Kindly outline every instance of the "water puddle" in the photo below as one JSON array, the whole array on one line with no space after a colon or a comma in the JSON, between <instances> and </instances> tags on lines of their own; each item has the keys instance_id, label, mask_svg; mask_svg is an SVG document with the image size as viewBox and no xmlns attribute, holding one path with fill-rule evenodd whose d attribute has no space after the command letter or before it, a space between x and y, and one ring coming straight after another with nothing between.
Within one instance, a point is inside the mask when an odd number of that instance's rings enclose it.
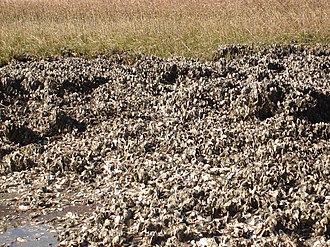
<instances>
[{"instance_id":1,"label":"water puddle","mask_svg":"<svg viewBox=\"0 0 330 247\"><path fill-rule=\"evenodd\" d=\"M37 247L54 246L58 245L57 237L52 233L48 231L48 225L24 225L13 228L9 228L4 232L0 232L0 246L11 247L19 246L20 247Z\"/></svg>"},{"instance_id":2,"label":"water puddle","mask_svg":"<svg viewBox=\"0 0 330 247\"><path fill-rule=\"evenodd\" d=\"M58 246L59 243L55 234L50 232L47 224L49 223L55 228L57 219L65 218L68 213L83 214L93 213L97 205L89 205L79 204L71 205L58 209L49 209L49 211L38 214L38 211L34 211L30 209L22 210L17 210L17 205L7 202L15 201L19 195L16 193L0 193L0 247L13 247L17 246L22 247L35 247Z\"/></svg>"}]
</instances>

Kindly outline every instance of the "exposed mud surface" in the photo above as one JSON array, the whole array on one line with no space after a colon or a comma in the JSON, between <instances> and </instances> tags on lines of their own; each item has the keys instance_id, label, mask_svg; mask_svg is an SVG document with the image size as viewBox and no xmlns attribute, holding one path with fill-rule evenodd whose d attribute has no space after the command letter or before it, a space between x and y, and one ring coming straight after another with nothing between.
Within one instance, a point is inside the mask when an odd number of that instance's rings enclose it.
<instances>
[{"instance_id":1,"label":"exposed mud surface","mask_svg":"<svg viewBox=\"0 0 330 247\"><path fill-rule=\"evenodd\" d=\"M330 48L323 46L308 48L300 46L273 46L261 48L246 46L224 46L215 53L215 62L203 62L186 58L163 59L155 57L139 56L132 60L125 54L108 57L104 56L91 60L72 57L31 58L24 61L13 61L0 69L0 201L0 225L3 229L22 219L30 223L48 223L58 232L60 245L67 246L97 244L101 246L116 245L230 246L247 245L263 246L314 245L330 245Z\"/></svg>"}]
</instances>

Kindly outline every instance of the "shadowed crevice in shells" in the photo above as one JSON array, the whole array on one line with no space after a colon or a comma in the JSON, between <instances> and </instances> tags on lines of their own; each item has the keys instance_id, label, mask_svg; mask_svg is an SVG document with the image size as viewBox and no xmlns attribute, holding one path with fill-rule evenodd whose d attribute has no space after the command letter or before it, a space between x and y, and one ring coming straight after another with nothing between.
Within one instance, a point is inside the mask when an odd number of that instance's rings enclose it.
<instances>
[{"instance_id":1,"label":"shadowed crevice in shells","mask_svg":"<svg viewBox=\"0 0 330 247\"><path fill-rule=\"evenodd\" d=\"M170 68L166 68L166 71L163 73L161 81L162 83L169 84L175 83L176 80L178 76L178 69L176 64L172 64L174 65L168 66Z\"/></svg>"},{"instance_id":2,"label":"shadowed crevice in shells","mask_svg":"<svg viewBox=\"0 0 330 247\"><path fill-rule=\"evenodd\" d=\"M276 63L272 63L272 62L268 64L268 69L273 70L277 72L283 72L281 71L285 70L285 68L282 64Z\"/></svg>"},{"instance_id":3,"label":"shadowed crevice in shells","mask_svg":"<svg viewBox=\"0 0 330 247\"><path fill-rule=\"evenodd\" d=\"M76 79L66 80L63 81L57 92L58 97L63 97L64 94L68 92L69 93L77 92L78 93L88 93L99 86L106 83L108 79L100 77L96 77L91 80L86 80L85 78L81 78L77 77Z\"/></svg>"},{"instance_id":4,"label":"shadowed crevice in shells","mask_svg":"<svg viewBox=\"0 0 330 247\"><path fill-rule=\"evenodd\" d=\"M302 237L303 239L307 239L311 238L312 235L314 230L314 225L316 222L316 220L308 219L303 219L298 223L297 227L297 231L296 229L298 235Z\"/></svg>"},{"instance_id":5,"label":"shadowed crevice in shells","mask_svg":"<svg viewBox=\"0 0 330 247\"><path fill-rule=\"evenodd\" d=\"M52 136L61 134L69 132L71 132L75 129L76 129L80 132L82 132L86 130L86 126L85 124L74 119L66 114L65 112L61 111L56 111L55 114L53 122L47 131L45 132L45 136Z\"/></svg>"},{"instance_id":6,"label":"shadowed crevice in shells","mask_svg":"<svg viewBox=\"0 0 330 247\"><path fill-rule=\"evenodd\" d=\"M14 151L16 152L12 152L6 155L3 159L6 159L8 166L5 165L1 166L0 167L0 174L7 174L13 172L17 172L24 171L36 166L36 163L32 160L26 155L25 154L18 151Z\"/></svg>"},{"instance_id":7,"label":"shadowed crevice in shells","mask_svg":"<svg viewBox=\"0 0 330 247\"><path fill-rule=\"evenodd\" d=\"M314 234L315 228L314 224L316 223L316 220L308 219L302 219L299 221L294 222L296 221L283 217L285 218L278 219L274 229L277 234L297 235L302 239L309 239Z\"/></svg>"},{"instance_id":8,"label":"shadowed crevice in shells","mask_svg":"<svg viewBox=\"0 0 330 247\"><path fill-rule=\"evenodd\" d=\"M289 235L292 234L292 231L288 228L287 227L285 224L286 220L281 218L279 218L278 220L277 218L276 226L275 224L274 229L275 233L280 235L281 234L285 234Z\"/></svg>"},{"instance_id":9,"label":"shadowed crevice in shells","mask_svg":"<svg viewBox=\"0 0 330 247\"><path fill-rule=\"evenodd\" d=\"M0 83L0 90L3 96L3 99L15 97L22 97L28 93L24 88L22 85L23 78L6 78L5 80L1 80Z\"/></svg>"},{"instance_id":10,"label":"shadowed crevice in shells","mask_svg":"<svg viewBox=\"0 0 330 247\"><path fill-rule=\"evenodd\" d=\"M263 120L274 116L275 114L275 108L273 103L267 100L269 99L262 96L260 96L258 100L258 102L255 106L254 114L258 119Z\"/></svg>"},{"instance_id":11,"label":"shadowed crevice in shells","mask_svg":"<svg viewBox=\"0 0 330 247\"><path fill-rule=\"evenodd\" d=\"M322 122L329 123L330 121L330 93L329 95L325 94L316 91L312 91L307 93L312 97L312 102L308 105L307 106L302 108L297 114L298 117L305 119L313 123L317 123Z\"/></svg>"},{"instance_id":12,"label":"shadowed crevice in shells","mask_svg":"<svg viewBox=\"0 0 330 247\"><path fill-rule=\"evenodd\" d=\"M2 158L6 155L10 154L12 151L11 149L4 148L0 148L0 160L2 160Z\"/></svg>"},{"instance_id":13,"label":"shadowed crevice in shells","mask_svg":"<svg viewBox=\"0 0 330 247\"><path fill-rule=\"evenodd\" d=\"M29 144L38 142L40 139L40 135L26 126L17 126L14 124L11 125L7 126L7 131L6 129L7 135L8 140L14 143L17 143L21 145L27 145Z\"/></svg>"},{"instance_id":14,"label":"shadowed crevice in shells","mask_svg":"<svg viewBox=\"0 0 330 247\"><path fill-rule=\"evenodd\" d=\"M321 70L322 70L326 73L330 73L330 61L326 61L324 62L319 66Z\"/></svg>"},{"instance_id":15,"label":"shadowed crevice in shells","mask_svg":"<svg viewBox=\"0 0 330 247\"><path fill-rule=\"evenodd\" d=\"M220 242L218 239L218 238L221 234L217 231L211 232L204 231L206 232L201 232L197 235L198 234L191 233L187 230L189 229L182 228L184 229L178 229L180 230L176 231L176 236L179 240L180 242L185 243L189 243L193 241L195 242L199 242L202 239L212 239L213 244L220 244Z\"/></svg>"},{"instance_id":16,"label":"shadowed crevice in shells","mask_svg":"<svg viewBox=\"0 0 330 247\"><path fill-rule=\"evenodd\" d=\"M153 153L155 151L156 147L157 146L153 143L146 143L144 146L144 151L147 153Z\"/></svg>"},{"instance_id":17,"label":"shadowed crevice in shells","mask_svg":"<svg viewBox=\"0 0 330 247\"><path fill-rule=\"evenodd\" d=\"M330 240L330 220L328 217L328 222L326 226L326 230L325 233L324 233L327 239Z\"/></svg>"},{"instance_id":18,"label":"shadowed crevice in shells","mask_svg":"<svg viewBox=\"0 0 330 247\"><path fill-rule=\"evenodd\" d=\"M166 242L170 237L170 235L168 234L163 235L159 234L160 235L156 235L152 237L151 241L151 245L160 245L166 243ZM134 240L133 236L131 239L132 240Z\"/></svg>"},{"instance_id":19,"label":"shadowed crevice in shells","mask_svg":"<svg viewBox=\"0 0 330 247\"><path fill-rule=\"evenodd\" d=\"M268 118L275 116L279 107L279 103L283 102L285 95L282 86L278 85L278 83L265 83L267 84L262 84L256 88L251 90L251 89L243 93L249 95L249 99L250 117L251 115L261 120L265 120Z\"/></svg>"}]
</instances>

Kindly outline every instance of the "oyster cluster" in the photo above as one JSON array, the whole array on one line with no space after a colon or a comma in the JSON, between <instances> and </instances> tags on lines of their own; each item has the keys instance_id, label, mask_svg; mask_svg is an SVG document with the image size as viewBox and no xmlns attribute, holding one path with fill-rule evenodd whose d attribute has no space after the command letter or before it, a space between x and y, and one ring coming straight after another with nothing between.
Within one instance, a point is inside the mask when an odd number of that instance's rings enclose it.
<instances>
[{"instance_id":1,"label":"oyster cluster","mask_svg":"<svg viewBox=\"0 0 330 247\"><path fill-rule=\"evenodd\" d=\"M32 222L47 222L57 231L60 246L133 246L148 245L171 246L294 246L298 245L323 246L330 243L330 48L326 46L307 47L296 45L275 45L263 47L229 45L221 47L215 52L214 61L207 62L181 57L167 59L151 56L122 54L91 59L64 57L27 58L23 61L14 60L0 69L0 194L19 193L16 197L1 202L0 207L12 210L16 215L9 214L0 219L0 226L9 225L24 214Z\"/></svg>"}]
</instances>

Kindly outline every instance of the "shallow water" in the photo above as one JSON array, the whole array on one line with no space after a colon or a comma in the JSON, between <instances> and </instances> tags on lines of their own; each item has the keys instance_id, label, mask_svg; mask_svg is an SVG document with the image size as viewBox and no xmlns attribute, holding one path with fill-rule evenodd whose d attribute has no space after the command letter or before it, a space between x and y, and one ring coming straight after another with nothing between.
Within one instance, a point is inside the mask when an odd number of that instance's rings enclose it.
<instances>
[{"instance_id":1,"label":"shallow water","mask_svg":"<svg viewBox=\"0 0 330 247\"><path fill-rule=\"evenodd\" d=\"M47 231L48 227L47 225L22 225L24 226L19 226L15 228L9 228L4 232L0 234L0 246L9 246L13 247L17 246L24 247L35 247L54 246L58 245L57 237L51 232Z\"/></svg>"}]
</instances>

